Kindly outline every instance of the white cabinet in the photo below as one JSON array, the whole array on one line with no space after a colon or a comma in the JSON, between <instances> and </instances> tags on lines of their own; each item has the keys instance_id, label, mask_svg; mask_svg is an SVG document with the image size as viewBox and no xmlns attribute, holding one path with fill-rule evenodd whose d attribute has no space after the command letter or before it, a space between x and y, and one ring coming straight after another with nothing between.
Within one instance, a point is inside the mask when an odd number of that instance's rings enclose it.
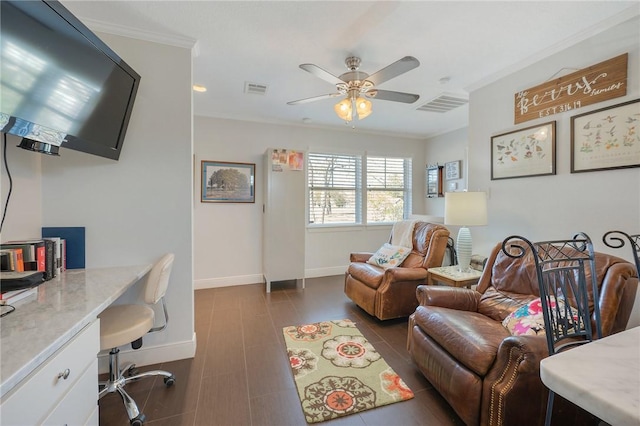
<instances>
[{"instance_id":1,"label":"white cabinet","mask_svg":"<svg viewBox=\"0 0 640 426\"><path fill-rule=\"evenodd\" d=\"M9 426L50 424L55 425L73 425L98 424L97 407L98 385L98 370L97 357L100 335L99 320L95 320L84 328L73 338L46 360L3 398L0 408L0 424Z\"/></svg>"},{"instance_id":2,"label":"white cabinet","mask_svg":"<svg viewBox=\"0 0 640 426\"><path fill-rule=\"evenodd\" d=\"M304 288L306 187L305 152L285 149L268 149L265 154L264 163L264 173L263 240L263 271L267 292L271 291L271 282L295 279L300 279Z\"/></svg>"}]
</instances>

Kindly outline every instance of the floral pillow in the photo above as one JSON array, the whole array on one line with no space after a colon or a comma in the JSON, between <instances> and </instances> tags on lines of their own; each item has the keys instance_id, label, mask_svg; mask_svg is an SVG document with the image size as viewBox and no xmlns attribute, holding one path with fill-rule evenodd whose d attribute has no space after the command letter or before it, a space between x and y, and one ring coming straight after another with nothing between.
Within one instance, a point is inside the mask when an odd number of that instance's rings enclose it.
<instances>
[{"instance_id":1,"label":"floral pillow","mask_svg":"<svg viewBox=\"0 0 640 426\"><path fill-rule=\"evenodd\" d=\"M383 246L378 249L376 253L367 260L367 263L379 266L385 269L393 267L400 266L405 259L407 258L411 251L408 247L396 246L384 242Z\"/></svg>"},{"instance_id":2,"label":"floral pillow","mask_svg":"<svg viewBox=\"0 0 640 426\"><path fill-rule=\"evenodd\" d=\"M507 316L502 323L504 327L508 329L511 334L515 336L522 335L545 335L545 328L541 300L540 298L536 298ZM561 311L565 309L565 302L561 299L552 299L549 301L552 308L556 308L556 303L558 303L558 307ZM577 321L578 313L575 308L570 307L573 318Z\"/></svg>"}]
</instances>

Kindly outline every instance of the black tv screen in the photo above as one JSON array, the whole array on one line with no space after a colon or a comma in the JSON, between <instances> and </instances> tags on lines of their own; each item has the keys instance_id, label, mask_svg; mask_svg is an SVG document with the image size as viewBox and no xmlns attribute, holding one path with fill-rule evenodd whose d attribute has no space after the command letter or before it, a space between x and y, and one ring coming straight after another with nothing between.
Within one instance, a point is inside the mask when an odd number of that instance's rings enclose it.
<instances>
[{"instance_id":1,"label":"black tv screen","mask_svg":"<svg viewBox=\"0 0 640 426\"><path fill-rule=\"evenodd\" d=\"M0 128L2 132L16 135L31 140L118 160L141 77L113 51L57 1L2 1L0 15L0 64Z\"/></svg>"}]
</instances>

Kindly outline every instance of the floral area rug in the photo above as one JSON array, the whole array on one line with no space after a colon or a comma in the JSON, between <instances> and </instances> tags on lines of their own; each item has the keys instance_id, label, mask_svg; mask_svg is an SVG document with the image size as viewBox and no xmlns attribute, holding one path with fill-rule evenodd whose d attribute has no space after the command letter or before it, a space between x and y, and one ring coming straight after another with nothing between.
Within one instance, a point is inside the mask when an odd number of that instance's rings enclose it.
<instances>
[{"instance_id":1,"label":"floral area rug","mask_svg":"<svg viewBox=\"0 0 640 426\"><path fill-rule=\"evenodd\" d=\"M413 393L349 319L287 327L283 328L283 332L291 367L305 417L308 423L320 422L413 398Z\"/></svg>"}]
</instances>

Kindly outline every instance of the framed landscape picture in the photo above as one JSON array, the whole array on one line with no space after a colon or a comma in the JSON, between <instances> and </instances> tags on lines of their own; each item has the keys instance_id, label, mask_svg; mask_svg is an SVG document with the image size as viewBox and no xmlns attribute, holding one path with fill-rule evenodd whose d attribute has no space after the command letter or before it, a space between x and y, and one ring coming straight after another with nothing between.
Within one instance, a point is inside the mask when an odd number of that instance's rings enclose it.
<instances>
[{"instance_id":1,"label":"framed landscape picture","mask_svg":"<svg viewBox=\"0 0 640 426\"><path fill-rule=\"evenodd\" d=\"M548 175L556 175L555 158L556 121L529 127L494 136L491 139L491 180Z\"/></svg>"},{"instance_id":2,"label":"framed landscape picture","mask_svg":"<svg viewBox=\"0 0 640 426\"><path fill-rule=\"evenodd\" d=\"M203 160L201 163L201 202L226 203L255 203L255 164L251 163L237 163L231 162L209 161Z\"/></svg>"},{"instance_id":3,"label":"framed landscape picture","mask_svg":"<svg viewBox=\"0 0 640 426\"><path fill-rule=\"evenodd\" d=\"M574 116L571 119L571 173L636 167L640 167L640 111L640 99L631 101Z\"/></svg>"}]
</instances>

